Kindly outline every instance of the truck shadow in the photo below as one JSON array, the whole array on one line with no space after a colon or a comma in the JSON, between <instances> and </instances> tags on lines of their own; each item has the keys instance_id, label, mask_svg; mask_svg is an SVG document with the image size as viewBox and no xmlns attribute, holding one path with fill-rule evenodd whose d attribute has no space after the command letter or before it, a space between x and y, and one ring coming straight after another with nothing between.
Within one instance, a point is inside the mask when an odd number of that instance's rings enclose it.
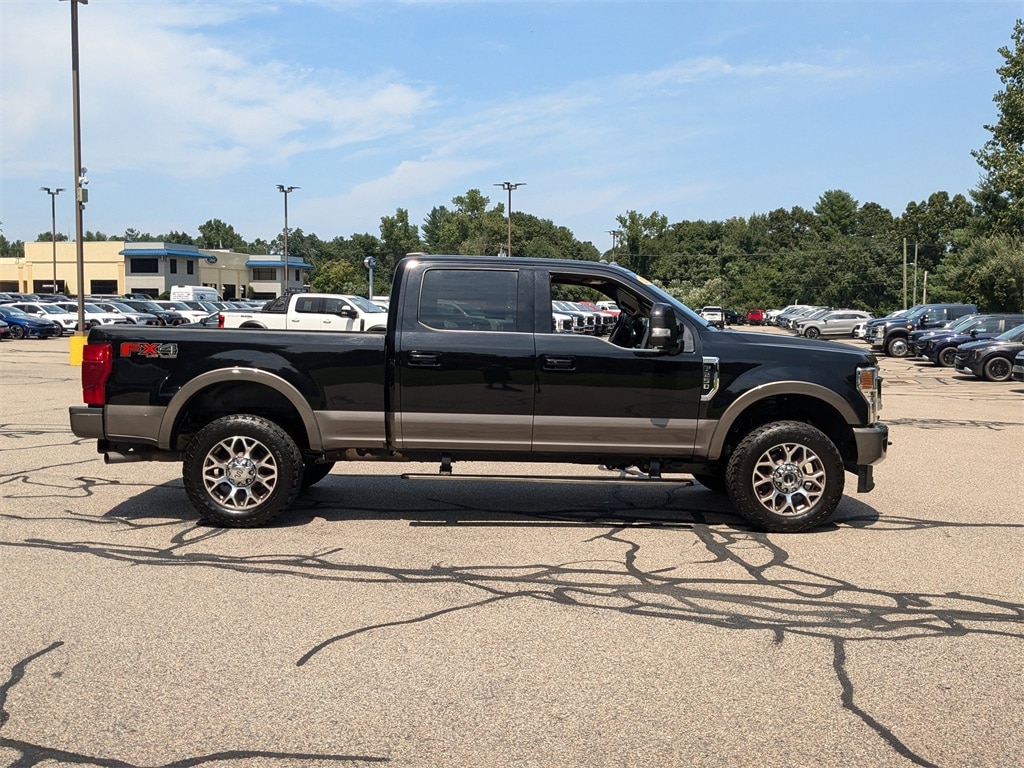
<instances>
[{"instance_id":1,"label":"truck shadow","mask_svg":"<svg viewBox=\"0 0 1024 768\"><path fill-rule=\"evenodd\" d=\"M553 479L530 478L493 480L463 477L332 474L304 492L266 527L301 527L318 520L333 522L348 520L406 520L412 526L562 527L567 526L652 526L690 529L700 526L723 526L738 530L750 530L750 526L732 509L726 497L682 478L679 482L617 481L596 477L593 482L577 480L569 484ZM198 516L188 501L179 480L146 490L111 508L103 517L128 522L163 520L171 524L196 521ZM851 496L845 496L829 522L814 531L826 531L840 526L868 527L880 520L878 511Z\"/></svg>"}]
</instances>

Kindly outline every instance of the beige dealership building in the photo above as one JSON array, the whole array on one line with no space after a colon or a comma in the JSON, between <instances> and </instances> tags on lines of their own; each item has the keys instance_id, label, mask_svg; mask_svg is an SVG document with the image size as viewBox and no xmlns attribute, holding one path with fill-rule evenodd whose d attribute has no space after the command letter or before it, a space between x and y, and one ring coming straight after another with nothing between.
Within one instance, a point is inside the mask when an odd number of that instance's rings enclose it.
<instances>
[{"instance_id":1,"label":"beige dealership building","mask_svg":"<svg viewBox=\"0 0 1024 768\"><path fill-rule=\"evenodd\" d=\"M233 298L273 298L288 290L303 290L311 266L298 258L289 258L286 280L283 256L271 254L243 254L232 251L200 249L195 246L158 242L86 241L83 245L84 288L78 285L77 250L75 242L45 242L24 243L25 257L0 257L0 292L86 294L144 294L156 296L168 293L174 285L201 285L215 288L225 300Z\"/></svg>"}]
</instances>

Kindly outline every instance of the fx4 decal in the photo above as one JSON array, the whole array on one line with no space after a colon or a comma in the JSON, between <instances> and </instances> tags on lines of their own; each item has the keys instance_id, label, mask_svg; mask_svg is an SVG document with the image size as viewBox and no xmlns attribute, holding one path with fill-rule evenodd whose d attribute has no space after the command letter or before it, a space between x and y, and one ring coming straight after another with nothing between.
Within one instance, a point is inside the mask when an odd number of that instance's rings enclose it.
<instances>
[{"instance_id":1,"label":"fx4 decal","mask_svg":"<svg viewBox=\"0 0 1024 768\"><path fill-rule=\"evenodd\" d=\"M178 345L173 343L132 342L125 342L120 345L120 357L128 357L135 355L150 358L176 358L178 354Z\"/></svg>"}]
</instances>

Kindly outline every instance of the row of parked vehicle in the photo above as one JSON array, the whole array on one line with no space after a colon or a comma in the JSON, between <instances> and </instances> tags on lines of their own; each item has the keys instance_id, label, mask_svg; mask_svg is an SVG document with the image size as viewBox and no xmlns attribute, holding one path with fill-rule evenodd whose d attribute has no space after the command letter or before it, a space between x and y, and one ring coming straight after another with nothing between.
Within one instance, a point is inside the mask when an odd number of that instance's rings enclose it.
<instances>
[{"instance_id":1,"label":"row of parked vehicle","mask_svg":"<svg viewBox=\"0 0 1024 768\"><path fill-rule=\"evenodd\" d=\"M170 326L205 322L224 309L249 309L263 302L172 301L135 297L90 295L83 298L83 313L86 329L100 325L125 324ZM0 338L52 338L78 331L78 301L59 294L18 294L2 293L0 299Z\"/></svg>"},{"instance_id":2,"label":"row of parked vehicle","mask_svg":"<svg viewBox=\"0 0 1024 768\"><path fill-rule=\"evenodd\" d=\"M1014 368L1024 366L1024 359L1019 359L1024 351L1024 313L978 313L976 304L920 304L868 323L864 333L864 340L876 350L889 356L922 360L943 367L951 367L960 373L970 374L989 381L1006 381L1016 377Z\"/></svg>"},{"instance_id":3,"label":"row of parked vehicle","mask_svg":"<svg viewBox=\"0 0 1024 768\"><path fill-rule=\"evenodd\" d=\"M799 335L812 339L823 337L855 337L857 328L873 319L873 315L863 310L807 305L792 305L780 311L775 317L774 321L777 326L789 329Z\"/></svg>"}]
</instances>

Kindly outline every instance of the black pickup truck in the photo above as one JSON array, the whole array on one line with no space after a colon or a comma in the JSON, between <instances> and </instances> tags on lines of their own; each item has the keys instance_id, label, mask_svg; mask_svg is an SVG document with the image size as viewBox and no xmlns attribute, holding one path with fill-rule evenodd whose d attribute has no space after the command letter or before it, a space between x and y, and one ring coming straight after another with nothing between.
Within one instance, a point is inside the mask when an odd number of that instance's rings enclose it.
<instances>
[{"instance_id":1,"label":"black pickup truck","mask_svg":"<svg viewBox=\"0 0 1024 768\"><path fill-rule=\"evenodd\" d=\"M182 460L186 493L202 518L217 525L243 527L264 524L289 505L301 490L324 478L339 460L405 460L437 462L446 476L456 461L537 461L602 465L611 469L639 468L650 479L685 472L707 487L727 494L734 508L758 529L804 531L828 519L843 495L846 470L858 476L858 493L873 489L872 467L886 456L888 429L877 417L882 386L873 354L844 344L718 329L648 281L615 265L573 260L410 255L396 268L386 334L254 331L177 328L102 327L91 330L81 363L85 406L70 407L71 428L78 437L95 438L107 462ZM552 296L614 301L621 313L608 336L562 333L552 326Z\"/></svg>"}]
</instances>

